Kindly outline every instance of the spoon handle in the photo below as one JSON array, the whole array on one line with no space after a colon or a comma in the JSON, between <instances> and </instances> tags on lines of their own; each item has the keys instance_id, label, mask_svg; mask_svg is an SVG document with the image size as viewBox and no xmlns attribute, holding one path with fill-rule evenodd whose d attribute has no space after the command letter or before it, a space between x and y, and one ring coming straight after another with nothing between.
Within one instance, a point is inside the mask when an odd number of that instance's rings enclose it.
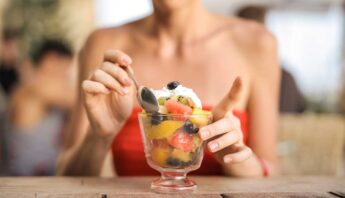
<instances>
[{"instance_id":1,"label":"spoon handle","mask_svg":"<svg viewBox=\"0 0 345 198\"><path fill-rule=\"evenodd\" d=\"M129 69L128 67L121 66L121 68L123 68L127 73L129 77L134 83L137 90L138 92L139 88L139 85L134 75Z\"/></svg>"}]
</instances>

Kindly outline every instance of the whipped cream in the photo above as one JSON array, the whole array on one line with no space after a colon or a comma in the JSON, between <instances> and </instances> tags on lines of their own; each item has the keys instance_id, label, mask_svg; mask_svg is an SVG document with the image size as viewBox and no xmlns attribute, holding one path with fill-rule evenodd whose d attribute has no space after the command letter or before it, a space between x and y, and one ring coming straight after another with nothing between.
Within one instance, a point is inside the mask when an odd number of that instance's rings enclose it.
<instances>
[{"instance_id":1,"label":"whipped cream","mask_svg":"<svg viewBox=\"0 0 345 198\"><path fill-rule=\"evenodd\" d=\"M201 109L202 108L202 104L201 101L192 89L185 87L181 85L178 85L175 89L171 90L170 90L166 87L161 88L163 89L157 90L152 90L157 100L161 97L165 97L180 96L184 96L190 98L194 103L196 107Z\"/></svg>"}]
</instances>

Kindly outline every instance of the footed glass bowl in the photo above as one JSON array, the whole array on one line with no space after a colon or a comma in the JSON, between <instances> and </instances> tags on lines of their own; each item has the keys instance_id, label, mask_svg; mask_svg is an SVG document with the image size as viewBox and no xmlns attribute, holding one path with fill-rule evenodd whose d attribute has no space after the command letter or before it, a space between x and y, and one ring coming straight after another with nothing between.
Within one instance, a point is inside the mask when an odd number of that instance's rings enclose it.
<instances>
[{"instance_id":1,"label":"footed glass bowl","mask_svg":"<svg viewBox=\"0 0 345 198\"><path fill-rule=\"evenodd\" d=\"M209 124L212 120L212 114L185 115L153 114L139 113L139 118L141 133L143 141L146 159L149 166L161 173L161 177L152 182L151 187L153 191L162 193L193 192L196 188L196 183L186 177L187 173L197 169L200 167L203 156L204 145L198 134L199 128Z\"/></svg>"}]
</instances>

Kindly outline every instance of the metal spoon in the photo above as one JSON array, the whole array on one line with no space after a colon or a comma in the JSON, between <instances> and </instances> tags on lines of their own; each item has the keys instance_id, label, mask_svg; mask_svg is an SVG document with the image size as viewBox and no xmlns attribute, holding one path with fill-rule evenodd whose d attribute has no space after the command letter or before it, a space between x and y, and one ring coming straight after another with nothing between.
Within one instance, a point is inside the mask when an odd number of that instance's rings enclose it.
<instances>
[{"instance_id":1,"label":"metal spoon","mask_svg":"<svg viewBox=\"0 0 345 198\"><path fill-rule=\"evenodd\" d=\"M150 113L157 113L159 110L159 105L157 100L153 92L148 88L143 86L139 86L139 85L134 75L128 68L129 67L122 67L127 73L134 83L137 91L137 98L141 107L147 112Z\"/></svg>"}]
</instances>

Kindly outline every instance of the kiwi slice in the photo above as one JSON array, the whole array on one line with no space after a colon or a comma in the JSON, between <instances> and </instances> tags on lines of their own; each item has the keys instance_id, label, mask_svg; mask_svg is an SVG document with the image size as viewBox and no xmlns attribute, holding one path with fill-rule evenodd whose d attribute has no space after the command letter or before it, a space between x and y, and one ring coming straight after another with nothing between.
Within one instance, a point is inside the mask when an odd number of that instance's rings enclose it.
<instances>
[{"instance_id":1,"label":"kiwi slice","mask_svg":"<svg viewBox=\"0 0 345 198\"><path fill-rule=\"evenodd\" d=\"M189 102L189 98L188 98L184 96L178 96L177 99L177 101L185 105L190 106Z\"/></svg>"},{"instance_id":2,"label":"kiwi slice","mask_svg":"<svg viewBox=\"0 0 345 198\"><path fill-rule=\"evenodd\" d=\"M157 100L159 104L160 105L164 105L166 101L170 99L169 97L159 97L161 98L157 98L159 99Z\"/></svg>"}]
</instances>

